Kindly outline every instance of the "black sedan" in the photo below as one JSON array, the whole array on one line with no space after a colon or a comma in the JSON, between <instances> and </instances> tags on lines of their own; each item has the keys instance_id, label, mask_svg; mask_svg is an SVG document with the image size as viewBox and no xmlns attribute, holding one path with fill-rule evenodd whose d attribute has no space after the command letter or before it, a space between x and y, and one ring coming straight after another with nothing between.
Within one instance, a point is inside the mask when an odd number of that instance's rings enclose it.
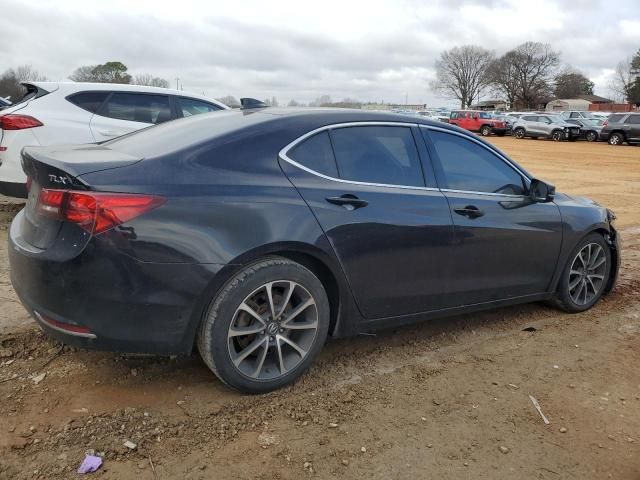
<instances>
[{"instance_id":1,"label":"black sedan","mask_svg":"<svg viewBox=\"0 0 640 480\"><path fill-rule=\"evenodd\" d=\"M620 259L613 213L590 200L555 192L553 186L535 178L494 146L461 129L426 119L363 111L266 108L201 115L166 123L98 145L25 148L22 165L29 178L29 200L10 226L11 280L22 302L45 331L68 344L91 348L159 354L189 354L196 345L207 365L224 382L245 392L265 392L290 383L309 367L327 339L420 320L526 302L548 300L569 313L590 309L615 283Z\"/></svg>"}]
</instances>

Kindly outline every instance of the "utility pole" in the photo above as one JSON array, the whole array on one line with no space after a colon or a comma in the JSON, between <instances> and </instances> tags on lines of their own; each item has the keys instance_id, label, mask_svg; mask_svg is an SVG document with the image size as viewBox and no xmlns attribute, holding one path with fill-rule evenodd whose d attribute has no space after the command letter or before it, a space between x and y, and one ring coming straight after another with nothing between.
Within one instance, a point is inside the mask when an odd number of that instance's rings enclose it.
<instances>
[{"instance_id":1,"label":"utility pole","mask_svg":"<svg viewBox=\"0 0 640 480\"><path fill-rule=\"evenodd\" d=\"M408 106L408 93L406 93L405 96L405 106Z\"/></svg>"},{"instance_id":2,"label":"utility pole","mask_svg":"<svg viewBox=\"0 0 640 480\"><path fill-rule=\"evenodd\" d=\"M178 77L176 77L176 90L177 90L181 89L179 87L180 78Z\"/></svg>"}]
</instances>

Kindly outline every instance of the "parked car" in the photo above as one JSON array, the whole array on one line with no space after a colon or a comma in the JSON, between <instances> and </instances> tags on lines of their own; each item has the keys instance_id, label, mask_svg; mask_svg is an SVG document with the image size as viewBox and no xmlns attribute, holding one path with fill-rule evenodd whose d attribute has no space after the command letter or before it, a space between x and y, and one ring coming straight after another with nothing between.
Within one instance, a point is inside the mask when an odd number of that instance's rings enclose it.
<instances>
[{"instance_id":1,"label":"parked car","mask_svg":"<svg viewBox=\"0 0 640 480\"><path fill-rule=\"evenodd\" d=\"M6 98L4 98L0 97L0 110L2 110L12 105L12 103Z\"/></svg>"},{"instance_id":2,"label":"parked car","mask_svg":"<svg viewBox=\"0 0 640 480\"><path fill-rule=\"evenodd\" d=\"M522 115L514 125L513 134L518 140L526 137L535 138L550 138L556 141L565 140L574 141L578 139L580 135L580 130L578 126L568 123L560 117L552 115L530 114L532 115Z\"/></svg>"},{"instance_id":3,"label":"parked car","mask_svg":"<svg viewBox=\"0 0 640 480\"><path fill-rule=\"evenodd\" d=\"M640 145L640 112L638 113L615 113L610 115L603 125L600 136L603 141L607 141L611 145L622 145L625 141L630 145Z\"/></svg>"},{"instance_id":4,"label":"parked car","mask_svg":"<svg viewBox=\"0 0 640 480\"><path fill-rule=\"evenodd\" d=\"M415 321L511 304L547 300L568 312L586 311L614 286L620 261L613 213L593 201L556 192L553 186L534 177L493 145L455 127L423 118L357 110L261 109L206 114L170 122L97 145L25 148L21 157L30 180L29 201L11 223L8 248L12 283L23 304L47 333L66 343L82 347L157 354L189 354L196 345L205 362L222 381L245 392L266 392L290 383L309 367L328 337L347 336Z\"/></svg>"},{"instance_id":5,"label":"parked car","mask_svg":"<svg viewBox=\"0 0 640 480\"><path fill-rule=\"evenodd\" d=\"M59 82L32 82L23 84L27 90L24 97L0 113L0 194L26 198L25 176L20 167L20 150L27 145L81 144L104 141L152 125L173 119L229 108L221 103L203 96L190 94L181 91L153 87L113 84Z\"/></svg>"},{"instance_id":6,"label":"parked car","mask_svg":"<svg viewBox=\"0 0 640 480\"><path fill-rule=\"evenodd\" d=\"M576 125L580 128L580 138L586 139L587 141L592 142L599 140L601 131L603 127L603 121L594 119L588 119L585 118L581 119L567 119L566 122L571 124Z\"/></svg>"},{"instance_id":7,"label":"parked car","mask_svg":"<svg viewBox=\"0 0 640 480\"><path fill-rule=\"evenodd\" d=\"M559 112L553 112L554 115L560 115L564 120L571 119L592 119L596 117L592 112L588 111L561 111Z\"/></svg>"},{"instance_id":8,"label":"parked car","mask_svg":"<svg viewBox=\"0 0 640 480\"><path fill-rule=\"evenodd\" d=\"M491 116L497 120L505 122L507 126L507 130L509 133L512 129L514 124L517 119L516 117L507 115L503 113L492 113Z\"/></svg>"},{"instance_id":9,"label":"parked car","mask_svg":"<svg viewBox=\"0 0 640 480\"><path fill-rule=\"evenodd\" d=\"M499 136L505 135L509 129L506 122L495 118L490 113L482 111L466 110L451 111L449 123L474 132L478 132L483 136L487 136L493 133Z\"/></svg>"}]
</instances>

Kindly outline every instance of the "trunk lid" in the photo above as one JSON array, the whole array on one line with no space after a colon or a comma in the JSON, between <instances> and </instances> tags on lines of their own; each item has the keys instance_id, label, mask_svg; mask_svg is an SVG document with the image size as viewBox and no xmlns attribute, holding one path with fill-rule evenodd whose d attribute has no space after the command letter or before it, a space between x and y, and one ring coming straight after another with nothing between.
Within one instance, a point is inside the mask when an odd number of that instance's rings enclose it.
<instances>
[{"instance_id":1,"label":"trunk lid","mask_svg":"<svg viewBox=\"0 0 640 480\"><path fill-rule=\"evenodd\" d=\"M23 237L26 242L39 249L47 249L56 239L64 222L41 215L38 211L38 203L42 189L83 190L92 190L91 185L77 178L84 174L104 170L125 167L141 161L141 159L130 155L115 151L100 145L75 145L73 146L38 147L24 147L22 154L22 163L23 169L30 181L30 186L22 226Z\"/></svg>"}]
</instances>

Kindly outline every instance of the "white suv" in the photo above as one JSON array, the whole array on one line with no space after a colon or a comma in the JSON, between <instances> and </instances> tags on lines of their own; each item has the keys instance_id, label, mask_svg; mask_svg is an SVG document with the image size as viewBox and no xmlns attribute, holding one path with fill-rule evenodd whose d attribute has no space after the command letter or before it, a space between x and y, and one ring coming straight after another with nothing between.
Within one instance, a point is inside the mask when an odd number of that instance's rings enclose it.
<instances>
[{"instance_id":1,"label":"white suv","mask_svg":"<svg viewBox=\"0 0 640 480\"><path fill-rule=\"evenodd\" d=\"M25 176L21 167L21 151L24 146L36 145L79 144L101 142L145 127L174 119L229 108L219 102L200 95L187 94L181 91L152 87L117 84L59 82L32 82L23 84L27 90L23 98L0 112L0 193L11 196L26 197Z\"/></svg>"}]
</instances>

